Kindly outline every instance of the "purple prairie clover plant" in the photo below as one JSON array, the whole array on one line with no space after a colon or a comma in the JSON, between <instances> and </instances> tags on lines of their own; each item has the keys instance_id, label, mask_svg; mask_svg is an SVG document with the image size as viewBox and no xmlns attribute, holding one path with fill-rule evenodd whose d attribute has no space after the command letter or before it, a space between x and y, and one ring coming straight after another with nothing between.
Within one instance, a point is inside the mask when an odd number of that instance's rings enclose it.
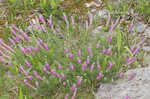
<instances>
[{"instance_id":1,"label":"purple prairie clover plant","mask_svg":"<svg viewBox=\"0 0 150 99\"><path fill-rule=\"evenodd\" d=\"M99 42L97 45L96 43L96 47L97 49L100 48Z\"/></svg>"},{"instance_id":2,"label":"purple prairie clover plant","mask_svg":"<svg viewBox=\"0 0 150 99\"><path fill-rule=\"evenodd\" d=\"M20 65L20 70L22 73L26 73L27 72L22 65L21 67Z\"/></svg>"},{"instance_id":3,"label":"purple prairie clover plant","mask_svg":"<svg viewBox=\"0 0 150 99\"><path fill-rule=\"evenodd\" d=\"M20 31L22 36L26 41L30 41L30 39L28 35L24 33L22 29L18 30Z\"/></svg>"},{"instance_id":4,"label":"purple prairie clover plant","mask_svg":"<svg viewBox=\"0 0 150 99\"><path fill-rule=\"evenodd\" d=\"M47 70L50 70L51 68L50 63L49 65L48 63L44 65Z\"/></svg>"},{"instance_id":5,"label":"purple prairie clover plant","mask_svg":"<svg viewBox=\"0 0 150 99\"><path fill-rule=\"evenodd\" d=\"M124 75L125 74L120 74L119 77L121 79L123 79Z\"/></svg>"},{"instance_id":6,"label":"purple prairie clover plant","mask_svg":"<svg viewBox=\"0 0 150 99\"><path fill-rule=\"evenodd\" d=\"M42 77L37 74L37 72L35 72L33 73L34 77L35 77L40 80L44 80Z\"/></svg>"},{"instance_id":7,"label":"purple prairie clover plant","mask_svg":"<svg viewBox=\"0 0 150 99\"><path fill-rule=\"evenodd\" d=\"M57 71L53 69L52 71L51 69L51 74L56 77L59 78L61 76L56 72Z\"/></svg>"},{"instance_id":8,"label":"purple prairie clover plant","mask_svg":"<svg viewBox=\"0 0 150 99\"><path fill-rule=\"evenodd\" d=\"M54 27L52 19L52 15L50 15L49 18L49 25L53 30Z\"/></svg>"},{"instance_id":9,"label":"purple prairie clover plant","mask_svg":"<svg viewBox=\"0 0 150 99\"><path fill-rule=\"evenodd\" d=\"M28 79L29 81L33 81L34 80L32 76L31 75Z\"/></svg>"},{"instance_id":10,"label":"purple prairie clover plant","mask_svg":"<svg viewBox=\"0 0 150 99\"><path fill-rule=\"evenodd\" d=\"M37 48L33 48L37 55L39 53L39 49Z\"/></svg>"},{"instance_id":11,"label":"purple prairie clover plant","mask_svg":"<svg viewBox=\"0 0 150 99\"><path fill-rule=\"evenodd\" d=\"M141 38L143 39L135 46L139 46L145 42L147 40L145 38Z\"/></svg>"},{"instance_id":12,"label":"purple prairie clover plant","mask_svg":"<svg viewBox=\"0 0 150 99\"><path fill-rule=\"evenodd\" d=\"M114 23L110 28L109 32L111 32L116 28L119 23L120 18L116 19L116 21Z\"/></svg>"},{"instance_id":13,"label":"purple prairie clover plant","mask_svg":"<svg viewBox=\"0 0 150 99\"><path fill-rule=\"evenodd\" d=\"M7 39L9 39L9 43L12 45L16 45L15 41L13 39L9 38Z\"/></svg>"},{"instance_id":14,"label":"purple prairie clover plant","mask_svg":"<svg viewBox=\"0 0 150 99\"><path fill-rule=\"evenodd\" d=\"M134 26L134 25L135 24L131 23L128 29L128 32L131 32Z\"/></svg>"},{"instance_id":15,"label":"purple prairie clover plant","mask_svg":"<svg viewBox=\"0 0 150 99\"><path fill-rule=\"evenodd\" d=\"M34 52L33 54L33 49L34 48L30 47L26 50L30 52L32 56L35 56Z\"/></svg>"}]
</instances>

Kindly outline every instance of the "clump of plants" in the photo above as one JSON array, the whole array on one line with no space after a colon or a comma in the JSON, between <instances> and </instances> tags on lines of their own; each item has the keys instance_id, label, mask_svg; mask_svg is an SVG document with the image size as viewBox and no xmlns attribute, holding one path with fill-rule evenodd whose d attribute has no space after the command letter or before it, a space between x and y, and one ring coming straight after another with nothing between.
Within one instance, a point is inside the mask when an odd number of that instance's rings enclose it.
<instances>
[{"instance_id":1,"label":"clump of plants","mask_svg":"<svg viewBox=\"0 0 150 99\"><path fill-rule=\"evenodd\" d=\"M145 40L144 38L134 37L138 34L132 33L133 24L126 26L123 30L120 28L123 21L119 16L113 23L110 15L108 15L108 19L105 25L99 27L97 22L93 19L95 17L91 14L89 14L89 20L85 21L81 21L77 23L78 16L74 16L68 17L64 14L64 20L57 23L53 23L53 16L50 16L48 20L45 17L41 16L35 21L31 23L29 31L28 29L23 30L15 25L11 27L12 38L9 38L11 48L13 48L14 52L12 52L11 57L12 57L9 68L20 80L21 83L20 86L24 92L29 91L28 94L31 96L52 97L52 98L56 97L68 99L78 97L84 97L79 93L85 92L94 94L96 91L96 87L101 83L114 81L118 79L123 77L124 65L127 69L137 67L139 63L137 61L140 49ZM94 34L92 26L102 28L97 34Z\"/></svg>"}]
</instances>

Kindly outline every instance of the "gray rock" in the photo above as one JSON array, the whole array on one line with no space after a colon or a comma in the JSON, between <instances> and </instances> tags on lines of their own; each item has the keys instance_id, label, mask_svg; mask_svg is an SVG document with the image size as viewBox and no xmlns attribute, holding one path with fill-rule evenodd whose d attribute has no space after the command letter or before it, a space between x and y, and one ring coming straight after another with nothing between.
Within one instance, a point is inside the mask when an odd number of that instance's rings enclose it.
<instances>
[{"instance_id":1,"label":"gray rock","mask_svg":"<svg viewBox=\"0 0 150 99\"><path fill-rule=\"evenodd\" d=\"M138 32L142 33L140 32L144 32L144 30L145 30L147 25L139 22L140 23L135 24L134 28L133 29L134 31Z\"/></svg>"},{"instance_id":2,"label":"gray rock","mask_svg":"<svg viewBox=\"0 0 150 99\"><path fill-rule=\"evenodd\" d=\"M143 46L143 48L142 49L146 52L150 52L150 46Z\"/></svg>"},{"instance_id":3,"label":"gray rock","mask_svg":"<svg viewBox=\"0 0 150 99\"><path fill-rule=\"evenodd\" d=\"M120 80L113 84L112 83L102 84L99 89L97 93L95 98L98 99L125 99L126 96L129 96L130 98L131 99L149 99L150 95L149 93L150 91L150 76L149 78L150 72L150 65L149 67L143 68L138 68L133 70L129 70L129 71L125 73L125 75L124 79ZM127 80L127 76L133 73L137 73L136 74L135 78L129 81Z\"/></svg>"}]
</instances>

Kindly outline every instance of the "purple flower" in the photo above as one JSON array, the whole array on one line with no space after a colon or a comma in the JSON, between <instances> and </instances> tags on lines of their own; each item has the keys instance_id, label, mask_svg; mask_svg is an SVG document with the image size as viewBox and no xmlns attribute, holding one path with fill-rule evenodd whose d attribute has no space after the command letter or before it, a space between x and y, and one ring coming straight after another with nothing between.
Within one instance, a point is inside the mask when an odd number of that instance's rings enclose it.
<instances>
[{"instance_id":1,"label":"purple flower","mask_svg":"<svg viewBox=\"0 0 150 99\"><path fill-rule=\"evenodd\" d=\"M79 57L82 56L82 53L80 49L78 52L78 55Z\"/></svg>"},{"instance_id":2,"label":"purple flower","mask_svg":"<svg viewBox=\"0 0 150 99\"><path fill-rule=\"evenodd\" d=\"M66 75L65 74L61 74L61 78L62 80L66 80Z\"/></svg>"},{"instance_id":3,"label":"purple flower","mask_svg":"<svg viewBox=\"0 0 150 99\"><path fill-rule=\"evenodd\" d=\"M14 25L11 27L18 31L19 30L16 25Z\"/></svg>"},{"instance_id":4,"label":"purple flower","mask_svg":"<svg viewBox=\"0 0 150 99\"><path fill-rule=\"evenodd\" d=\"M39 42L37 42L38 47L41 49L43 48L41 43Z\"/></svg>"},{"instance_id":5,"label":"purple flower","mask_svg":"<svg viewBox=\"0 0 150 99\"><path fill-rule=\"evenodd\" d=\"M20 68L21 72L26 73L26 72L23 66L20 66Z\"/></svg>"},{"instance_id":6,"label":"purple flower","mask_svg":"<svg viewBox=\"0 0 150 99\"><path fill-rule=\"evenodd\" d=\"M119 76L121 80L124 76L124 74L121 74Z\"/></svg>"},{"instance_id":7,"label":"purple flower","mask_svg":"<svg viewBox=\"0 0 150 99\"><path fill-rule=\"evenodd\" d=\"M65 99L68 99L69 95L67 93L65 96Z\"/></svg>"},{"instance_id":8,"label":"purple flower","mask_svg":"<svg viewBox=\"0 0 150 99\"><path fill-rule=\"evenodd\" d=\"M13 45L16 45L15 41L13 39L9 38L9 42Z\"/></svg>"},{"instance_id":9,"label":"purple flower","mask_svg":"<svg viewBox=\"0 0 150 99\"><path fill-rule=\"evenodd\" d=\"M97 66L97 70L101 70L101 65L99 63Z\"/></svg>"},{"instance_id":10,"label":"purple flower","mask_svg":"<svg viewBox=\"0 0 150 99\"><path fill-rule=\"evenodd\" d=\"M36 78L40 80L45 80L36 73L38 72L34 72L33 74Z\"/></svg>"},{"instance_id":11,"label":"purple flower","mask_svg":"<svg viewBox=\"0 0 150 99\"><path fill-rule=\"evenodd\" d=\"M130 97L128 96L126 96L125 99L130 99Z\"/></svg>"},{"instance_id":12,"label":"purple flower","mask_svg":"<svg viewBox=\"0 0 150 99\"><path fill-rule=\"evenodd\" d=\"M80 86L82 82L82 80L83 79L79 78L78 79L77 85Z\"/></svg>"},{"instance_id":13,"label":"purple flower","mask_svg":"<svg viewBox=\"0 0 150 99\"><path fill-rule=\"evenodd\" d=\"M89 19L89 25L90 27L93 23L93 14L90 14L88 15Z\"/></svg>"},{"instance_id":14,"label":"purple flower","mask_svg":"<svg viewBox=\"0 0 150 99\"><path fill-rule=\"evenodd\" d=\"M75 91L76 89L76 85L75 84L71 87L71 91Z\"/></svg>"},{"instance_id":15,"label":"purple flower","mask_svg":"<svg viewBox=\"0 0 150 99\"><path fill-rule=\"evenodd\" d=\"M66 50L65 48L65 53L69 53L70 51L71 50L67 48Z\"/></svg>"},{"instance_id":16,"label":"purple flower","mask_svg":"<svg viewBox=\"0 0 150 99\"><path fill-rule=\"evenodd\" d=\"M31 88L35 89L31 84L30 85L26 79L25 78L24 83L25 85Z\"/></svg>"},{"instance_id":17,"label":"purple flower","mask_svg":"<svg viewBox=\"0 0 150 99\"><path fill-rule=\"evenodd\" d=\"M135 56L134 58L132 58L128 59L127 63L128 65L132 64L137 60Z\"/></svg>"},{"instance_id":18,"label":"purple flower","mask_svg":"<svg viewBox=\"0 0 150 99\"><path fill-rule=\"evenodd\" d=\"M114 67L114 63L111 63L108 68L110 70Z\"/></svg>"},{"instance_id":19,"label":"purple flower","mask_svg":"<svg viewBox=\"0 0 150 99\"><path fill-rule=\"evenodd\" d=\"M69 55L69 58L73 60L74 59L74 55L72 54L73 55Z\"/></svg>"},{"instance_id":20,"label":"purple flower","mask_svg":"<svg viewBox=\"0 0 150 99\"><path fill-rule=\"evenodd\" d=\"M69 28L69 22L67 17L64 13L64 19L66 23L67 28Z\"/></svg>"},{"instance_id":21,"label":"purple flower","mask_svg":"<svg viewBox=\"0 0 150 99\"><path fill-rule=\"evenodd\" d=\"M131 23L128 29L128 32L131 32L134 26L134 25L135 24Z\"/></svg>"},{"instance_id":22,"label":"purple flower","mask_svg":"<svg viewBox=\"0 0 150 99\"><path fill-rule=\"evenodd\" d=\"M141 47L138 47L134 50L133 55L137 54L140 48Z\"/></svg>"},{"instance_id":23,"label":"purple flower","mask_svg":"<svg viewBox=\"0 0 150 99\"><path fill-rule=\"evenodd\" d=\"M130 48L131 52L134 52L134 47L132 47Z\"/></svg>"},{"instance_id":24,"label":"purple flower","mask_svg":"<svg viewBox=\"0 0 150 99\"><path fill-rule=\"evenodd\" d=\"M60 64L58 67L58 70L61 70L62 68L62 66Z\"/></svg>"},{"instance_id":25,"label":"purple flower","mask_svg":"<svg viewBox=\"0 0 150 99\"><path fill-rule=\"evenodd\" d=\"M28 50L31 54L32 56L36 55L33 53L33 51L32 47L29 47Z\"/></svg>"},{"instance_id":26,"label":"purple flower","mask_svg":"<svg viewBox=\"0 0 150 99\"><path fill-rule=\"evenodd\" d=\"M134 73L133 73L128 76L128 80L131 80L135 78L136 74Z\"/></svg>"},{"instance_id":27,"label":"purple flower","mask_svg":"<svg viewBox=\"0 0 150 99\"><path fill-rule=\"evenodd\" d=\"M40 21L45 24L46 23L45 19L41 14L40 19Z\"/></svg>"},{"instance_id":28,"label":"purple flower","mask_svg":"<svg viewBox=\"0 0 150 99\"><path fill-rule=\"evenodd\" d=\"M49 18L49 25L52 29L54 26L52 20L52 15L50 15Z\"/></svg>"},{"instance_id":29,"label":"purple flower","mask_svg":"<svg viewBox=\"0 0 150 99\"><path fill-rule=\"evenodd\" d=\"M88 66L85 62L82 66L82 71L84 72L88 67Z\"/></svg>"},{"instance_id":30,"label":"purple flower","mask_svg":"<svg viewBox=\"0 0 150 99\"><path fill-rule=\"evenodd\" d=\"M111 36L108 40L109 43L112 43L113 38Z\"/></svg>"},{"instance_id":31,"label":"purple flower","mask_svg":"<svg viewBox=\"0 0 150 99\"><path fill-rule=\"evenodd\" d=\"M73 26L75 24L74 20L74 16L71 16L71 22Z\"/></svg>"},{"instance_id":32,"label":"purple flower","mask_svg":"<svg viewBox=\"0 0 150 99\"><path fill-rule=\"evenodd\" d=\"M31 68L33 66L29 63L31 62L26 61L26 64L28 68Z\"/></svg>"},{"instance_id":33,"label":"purple flower","mask_svg":"<svg viewBox=\"0 0 150 99\"><path fill-rule=\"evenodd\" d=\"M48 52L50 49L47 44L44 44L44 47Z\"/></svg>"},{"instance_id":34,"label":"purple flower","mask_svg":"<svg viewBox=\"0 0 150 99\"><path fill-rule=\"evenodd\" d=\"M38 89L39 86L39 82L37 81L36 80L35 84Z\"/></svg>"},{"instance_id":35,"label":"purple flower","mask_svg":"<svg viewBox=\"0 0 150 99\"><path fill-rule=\"evenodd\" d=\"M98 44L96 44L96 48L99 48L101 46Z\"/></svg>"},{"instance_id":36,"label":"purple flower","mask_svg":"<svg viewBox=\"0 0 150 99\"><path fill-rule=\"evenodd\" d=\"M63 86L66 86L68 84L65 82L63 82Z\"/></svg>"},{"instance_id":37,"label":"purple flower","mask_svg":"<svg viewBox=\"0 0 150 99\"><path fill-rule=\"evenodd\" d=\"M107 50L102 50L102 54L107 54Z\"/></svg>"},{"instance_id":38,"label":"purple flower","mask_svg":"<svg viewBox=\"0 0 150 99\"><path fill-rule=\"evenodd\" d=\"M93 63L90 67L90 71L93 71L94 69L94 65Z\"/></svg>"},{"instance_id":39,"label":"purple flower","mask_svg":"<svg viewBox=\"0 0 150 99\"><path fill-rule=\"evenodd\" d=\"M82 63L82 59L78 59L78 64L81 64Z\"/></svg>"},{"instance_id":40,"label":"purple flower","mask_svg":"<svg viewBox=\"0 0 150 99\"><path fill-rule=\"evenodd\" d=\"M111 22L111 17L109 13L108 15L108 19L106 25L109 25Z\"/></svg>"},{"instance_id":41,"label":"purple flower","mask_svg":"<svg viewBox=\"0 0 150 99\"><path fill-rule=\"evenodd\" d=\"M74 65L71 65L70 68L70 70L74 71L75 69Z\"/></svg>"},{"instance_id":42,"label":"purple flower","mask_svg":"<svg viewBox=\"0 0 150 99\"><path fill-rule=\"evenodd\" d=\"M119 22L120 18L119 17L111 27L109 31L110 32L112 32L117 26Z\"/></svg>"},{"instance_id":43,"label":"purple flower","mask_svg":"<svg viewBox=\"0 0 150 99\"><path fill-rule=\"evenodd\" d=\"M34 79L31 77L27 78L31 81Z\"/></svg>"},{"instance_id":44,"label":"purple flower","mask_svg":"<svg viewBox=\"0 0 150 99\"><path fill-rule=\"evenodd\" d=\"M145 38L141 38L143 39L135 46L139 46L145 42L147 40Z\"/></svg>"},{"instance_id":45,"label":"purple flower","mask_svg":"<svg viewBox=\"0 0 150 99\"><path fill-rule=\"evenodd\" d=\"M86 64L90 64L90 59L88 55L88 58L86 60Z\"/></svg>"},{"instance_id":46,"label":"purple flower","mask_svg":"<svg viewBox=\"0 0 150 99\"><path fill-rule=\"evenodd\" d=\"M101 80L103 76L103 75L100 71L97 78L97 80Z\"/></svg>"},{"instance_id":47,"label":"purple flower","mask_svg":"<svg viewBox=\"0 0 150 99\"><path fill-rule=\"evenodd\" d=\"M50 64L45 64L45 68L48 70L52 69L51 68Z\"/></svg>"},{"instance_id":48,"label":"purple flower","mask_svg":"<svg viewBox=\"0 0 150 99\"><path fill-rule=\"evenodd\" d=\"M106 53L108 55L110 55L112 53L111 48L109 48Z\"/></svg>"},{"instance_id":49,"label":"purple flower","mask_svg":"<svg viewBox=\"0 0 150 99\"><path fill-rule=\"evenodd\" d=\"M20 30L21 34L26 41L30 41L30 37L29 39L28 35L27 35L23 32L24 31L20 29L19 32Z\"/></svg>"},{"instance_id":50,"label":"purple flower","mask_svg":"<svg viewBox=\"0 0 150 99\"><path fill-rule=\"evenodd\" d=\"M37 55L39 53L39 49L38 48L34 48L34 50L36 53Z\"/></svg>"},{"instance_id":51,"label":"purple flower","mask_svg":"<svg viewBox=\"0 0 150 99\"><path fill-rule=\"evenodd\" d=\"M92 48L90 47L88 47L88 52L90 55L90 57L93 57Z\"/></svg>"}]
</instances>

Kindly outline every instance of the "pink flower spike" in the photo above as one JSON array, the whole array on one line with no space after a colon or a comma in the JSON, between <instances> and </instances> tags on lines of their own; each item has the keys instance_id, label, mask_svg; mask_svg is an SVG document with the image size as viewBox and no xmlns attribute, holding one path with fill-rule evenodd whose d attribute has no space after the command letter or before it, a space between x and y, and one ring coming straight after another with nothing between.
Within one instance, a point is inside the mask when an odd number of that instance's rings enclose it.
<instances>
[{"instance_id":1,"label":"pink flower spike","mask_svg":"<svg viewBox=\"0 0 150 99\"><path fill-rule=\"evenodd\" d=\"M131 32L134 26L134 25L135 24L131 23L128 29L128 32Z\"/></svg>"},{"instance_id":2,"label":"pink flower spike","mask_svg":"<svg viewBox=\"0 0 150 99\"><path fill-rule=\"evenodd\" d=\"M82 70L83 72L86 71L86 70L88 67L86 63L85 62L82 66Z\"/></svg>"},{"instance_id":3,"label":"pink flower spike","mask_svg":"<svg viewBox=\"0 0 150 99\"><path fill-rule=\"evenodd\" d=\"M108 40L109 43L112 43L113 38L111 36Z\"/></svg>"},{"instance_id":4,"label":"pink flower spike","mask_svg":"<svg viewBox=\"0 0 150 99\"><path fill-rule=\"evenodd\" d=\"M92 64L90 68L91 73L94 69L94 64Z\"/></svg>"},{"instance_id":5,"label":"pink flower spike","mask_svg":"<svg viewBox=\"0 0 150 99\"><path fill-rule=\"evenodd\" d=\"M21 72L26 73L26 72L23 66L20 66L20 68Z\"/></svg>"},{"instance_id":6,"label":"pink flower spike","mask_svg":"<svg viewBox=\"0 0 150 99\"><path fill-rule=\"evenodd\" d=\"M111 17L109 13L108 15L108 19L106 25L109 25L111 22Z\"/></svg>"},{"instance_id":7,"label":"pink flower spike","mask_svg":"<svg viewBox=\"0 0 150 99\"><path fill-rule=\"evenodd\" d=\"M70 99L68 98L69 96L67 93L65 96L65 99Z\"/></svg>"},{"instance_id":8,"label":"pink flower spike","mask_svg":"<svg viewBox=\"0 0 150 99\"><path fill-rule=\"evenodd\" d=\"M125 99L132 99L128 96L126 96Z\"/></svg>"},{"instance_id":9,"label":"pink flower spike","mask_svg":"<svg viewBox=\"0 0 150 99\"><path fill-rule=\"evenodd\" d=\"M78 55L79 57L82 56L82 53L80 49L78 52Z\"/></svg>"},{"instance_id":10,"label":"pink flower spike","mask_svg":"<svg viewBox=\"0 0 150 99\"><path fill-rule=\"evenodd\" d=\"M86 60L86 64L90 64L90 59L88 55L88 58Z\"/></svg>"},{"instance_id":11,"label":"pink flower spike","mask_svg":"<svg viewBox=\"0 0 150 99\"><path fill-rule=\"evenodd\" d=\"M114 67L114 63L113 63L109 65L108 69L110 70Z\"/></svg>"},{"instance_id":12,"label":"pink flower spike","mask_svg":"<svg viewBox=\"0 0 150 99\"><path fill-rule=\"evenodd\" d=\"M100 46L99 44L96 44L96 47L97 49L101 47Z\"/></svg>"},{"instance_id":13,"label":"pink flower spike","mask_svg":"<svg viewBox=\"0 0 150 99\"><path fill-rule=\"evenodd\" d=\"M107 55L111 55L112 51L111 52L111 48L109 48L106 53Z\"/></svg>"},{"instance_id":14,"label":"pink flower spike","mask_svg":"<svg viewBox=\"0 0 150 99\"><path fill-rule=\"evenodd\" d=\"M48 52L50 49L47 44L44 44L44 47Z\"/></svg>"},{"instance_id":15,"label":"pink flower spike","mask_svg":"<svg viewBox=\"0 0 150 99\"><path fill-rule=\"evenodd\" d=\"M65 82L63 82L63 86L66 86L68 84Z\"/></svg>"},{"instance_id":16,"label":"pink flower spike","mask_svg":"<svg viewBox=\"0 0 150 99\"><path fill-rule=\"evenodd\" d=\"M49 18L49 26L53 29L54 26L52 20L52 15L50 15Z\"/></svg>"},{"instance_id":17,"label":"pink flower spike","mask_svg":"<svg viewBox=\"0 0 150 99\"><path fill-rule=\"evenodd\" d=\"M39 53L39 49L38 48L34 48L34 50L36 53L37 55Z\"/></svg>"},{"instance_id":18,"label":"pink flower spike","mask_svg":"<svg viewBox=\"0 0 150 99\"><path fill-rule=\"evenodd\" d=\"M74 17L75 16L71 16L71 22L73 26L75 24Z\"/></svg>"},{"instance_id":19,"label":"pink flower spike","mask_svg":"<svg viewBox=\"0 0 150 99\"><path fill-rule=\"evenodd\" d=\"M82 80L83 79L79 78L78 79L77 85L80 86L81 86Z\"/></svg>"},{"instance_id":20,"label":"pink flower spike","mask_svg":"<svg viewBox=\"0 0 150 99\"><path fill-rule=\"evenodd\" d=\"M124 75L125 74L120 74L119 77L121 79L123 79Z\"/></svg>"},{"instance_id":21,"label":"pink flower spike","mask_svg":"<svg viewBox=\"0 0 150 99\"><path fill-rule=\"evenodd\" d=\"M107 50L102 50L102 54L107 54Z\"/></svg>"},{"instance_id":22,"label":"pink flower spike","mask_svg":"<svg viewBox=\"0 0 150 99\"><path fill-rule=\"evenodd\" d=\"M134 52L134 47L132 47L130 48L131 52Z\"/></svg>"},{"instance_id":23,"label":"pink flower spike","mask_svg":"<svg viewBox=\"0 0 150 99\"><path fill-rule=\"evenodd\" d=\"M97 70L101 70L101 65L99 63L97 66Z\"/></svg>"},{"instance_id":24,"label":"pink flower spike","mask_svg":"<svg viewBox=\"0 0 150 99\"><path fill-rule=\"evenodd\" d=\"M66 80L66 75L65 74L61 74L61 76L62 80Z\"/></svg>"},{"instance_id":25,"label":"pink flower spike","mask_svg":"<svg viewBox=\"0 0 150 99\"><path fill-rule=\"evenodd\" d=\"M89 25L90 27L93 23L93 14L88 14L89 20Z\"/></svg>"},{"instance_id":26,"label":"pink flower spike","mask_svg":"<svg viewBox=\"0 0 150 99\"><path fill-rule=\"evenodd\" d=\"M127 63L128 65L133 64L137 59L135 58L137 57L128 59Z\"/></svg>"},{"instance_id":27,"label":"pink flower spike","mask_svg":"<svg viewBox=\"0 0 150 99\"><path fill-rule=\"evenodd\" d=\"M82 63L82 59L78 59L78 64L81 64Z\"/></svg>"},{"instance_id":28,"label":"pink flower spike","mask_svg":"<svg viewBox=\"0 0 150 99\"><path fill-rule=\"evenodd\" d=\"M134 73L133 73L128 76L128 80L131 80L135 78L136 74Z\"/></svg>"},{"instance_id":29,"label":"pink flower spike","mask_svg":"<svg viewBox=\"0 0 150 99\"><path fill-rule=\"evenodd\" d=\"M40 80L45 80L36 73L38 72L34 72L33 74L36 78Z\"/></svg>"},{"instance_id":30,"label":"pink flower spike","mask_svg":"<svg viewBox=\"0 0 150 99\"><path fill-rule=\"evenodd\" d=\"M72 92L74 92L76 88L76 85L74 84L71 89Z\"/></svg>"},{"instance_id":31,"label":"pink flower spike","mask_svg":"<svg viewBox=\"0 0 150 99\"><path fill-rule=\"evenodd\" d=\"M61 70L62 68L62 66L60 64L58 67L58 70Z\"/></svg>"},{"instance_id":32,"label":"pink flower spike","mask_svg":"<svg viewBox=\"0 0 150 99\"><path fill-rule=\"evenodd\" d=\"M31 68L33 66L29 63L31 62L26 61L26 64L28 68Z\"/></svg>"},{"instance_id":33,"label":"pink flower spike","mask_svg":"<svg viewBox=\"0 0 150 99\"><path fill-rule=\"evenodd\" d=\"M28 80L32 81L34 79L31 77L29 77Z\"/></svg>"},{"instance_id":34,"label":"pink flower spike","mask_svg":"<svg viewBox=\"0 0 150 99\"><path fill-rule=\"evenodd\" d=\"M66 50L65 48L65 53L69 53L70 51L71 50L67 48Z\"/></svg>"},{"instance_id":35,"label":"pink flower spike","mask_svg":"<svg viewBox=\"0 0 150 99\"><path fill-rule=\"evenodd\" d=\"M43 48L40 42L37 42L38 47L41 49Z\"/></svg>"},{"instance_id":36,"label":"pink flower spike","mask_svg":"<svg viewBox=\"0 0 150 99\"><path fill-rule=\"evenodd\" d=\"M104 75L100 72L98 75L97 80L101 80L103 76Z\"/></svg>"},{"instance_id":37,"label":"pink flower spike","mask_svg":"<svg viewBox=\"0 0 150 99\"><path fill-rule=\"evenodd\" d=\"M37 81L35 83L37 89L39 86L39 82Z\"/></svg>"},{"instance_id":38,"label":"pink flower spike","mask_svg":"<svg viewBox=\"0 0 150 99\"><path fill-rule=\"evenodd\" d=\"M33 89L35 89L31 84L30 85L26 79L25 78L24 83L25 85Z\"/></svg>"},{"instance_id":39,"label":"pink flower spike","mask_svg":"<svg viewBox=\"0 0 150 99\"><path fill-rule=\"evenodd\" d=\"M74 71L75 69L74 65L71 65L70 68L70 70Z\"/></svg>"},{"instance_id":40,"label":"pink flower spike","mask_svg":"<svg viewBox=\"0 0 150 99\"><path fill-rule=\"evenodd\" d=\"M64 19L66 23L67 28L69 28L69 22L67 17L64 13Z\"/></svg>"},{"instance_id":41,"label":"pink flower spike","mask_svg":"<svg viewBox=\"0 0 150 99\"><path fill-rule=\"evenodd\" d=\"M145 38L141 38L143 39L135 46L139 46L145 42L147 40Z\"/></svg>"},{"instance_id":42,"label":"pink flower spike","mask_svg":"<svg viewBox=\"0 0 150 99\"><path fill-rule=\"evenodd\" d=\"M46 24L45 18L41 15L40 17L40 21L44 24Z\"/></svg>"},{"instance_id":43,"label":"pink flower spike","mask_svg":"<svg viewBox=\"0 0 150 99\"><path fill-rule=\"evenodd\" d=\"M138 53L140 48L141 47L138 47L134 50L133 55L134 55Z\"/></svg>"},{"instance_id":44,"label":"pink flower spike","mask_svg":"<svg viewBox=\"0 0 150 99\"><path fill-rule=\"evenodd\" d=\"M73 55L69 55L69 58L73 60L74 59L74 55L72 54Z\"/></svg>"},{"instance_id":45,"label":"pink flower spike","mask_svg":"<svg viewBox=\"0 0 150 99\"><path fill-rule=\"evenodd\" d=\"M11 45L16 45L15 41L13 39L9 38L9 41Z\"/></svg>"},{"instance_id":46,"label":"pink flower spike","mask_svg":"<svg viewBox=\"0 0 150 99\"><path fill-rule=\"evenodd\" d=\"M14 36L16 36L17 35L15 30L12 29L11 31Z\"/></svg>"},{"instance_id":47,"label":"pink flower spike","mask_svg":"<svg viewBox=\"0 0 150 99\"><path fill-rule=\"evenodd\" d=\"M50 64L45 64L45 68L48 70L52 69L51 68Z\"/></svg>"},{"instance_id":48,"label":"pink flower spike","mask_svg":"<svg viewBox=\"0 0 150 99\"><path fill-rule=\"evenodd\" d=\"M17 26L15 25L14 25L11 27L18 31L19 30Z\"/></svg>"}]
</instances>

